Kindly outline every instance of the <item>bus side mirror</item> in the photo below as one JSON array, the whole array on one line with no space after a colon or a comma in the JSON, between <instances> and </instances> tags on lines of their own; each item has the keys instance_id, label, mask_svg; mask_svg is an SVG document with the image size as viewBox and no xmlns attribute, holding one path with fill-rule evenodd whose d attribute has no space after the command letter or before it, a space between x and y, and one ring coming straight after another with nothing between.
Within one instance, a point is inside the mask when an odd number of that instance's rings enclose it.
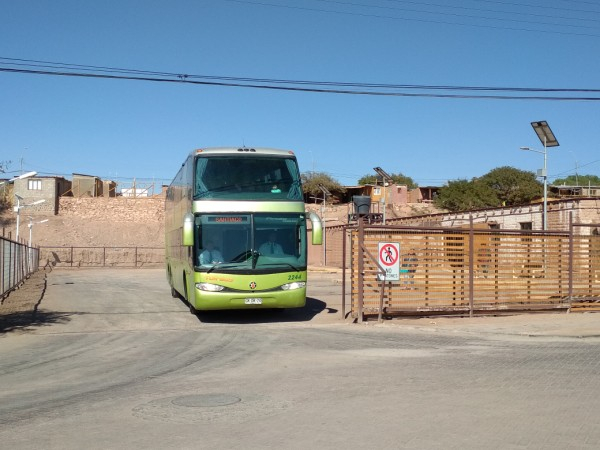
<instances>
[{"instance_id":1,"label":"bus side mirror","mask_svg":"<svg viewBox=\"0 0 600 450\"><path fill-rule=\"evenodd\" d=\"M194 246L194 217L192 213L188 213L184 216L183 227L183 234L182 238L183 246Z\"/></svg>"},{"instance_id":2,"label":"bus side mirror","mask_svg":"<svg viewBox=\"0 0 600 450\"><path fill-rule=\"evenodd\" d=\"M309 213L309 218L311 222L312 226L312 245L322 245L323 233L323 229L321 219L315 212Z\"/></svg>"}]
</instances>

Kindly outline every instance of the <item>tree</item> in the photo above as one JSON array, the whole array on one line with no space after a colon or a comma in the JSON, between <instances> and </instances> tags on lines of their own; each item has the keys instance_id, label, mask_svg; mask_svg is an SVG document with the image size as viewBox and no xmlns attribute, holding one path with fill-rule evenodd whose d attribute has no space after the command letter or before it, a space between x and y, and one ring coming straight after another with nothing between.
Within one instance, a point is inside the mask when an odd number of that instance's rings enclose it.
<instances>
[{"instance_id":1,"label":"tree","mask_svg":"<svg viewBox=\"0 0 600 450\"><path fill-rule=\"evenodd\" d=\"M493 206L498 206L500 202L495 191L486 184L477 179L470 181L464 180L450 181L447 186L442 187L434 200L434 204L438 207L454 212L488 207Z\"/></svg>"},{"instance_id":2,"label":"tree","mask_svg":"<svg viewBox=\"0 0 600 450\"><path fill-rule=\"evenodd\" d=\"M394 183L398 185L406 185L409 189L413 189L419 186L411 177L403 175L401 172L396 174L392 173L390 175ZM367 174L358 180L358 185L375 184L381 181L379 176L375 174Z\"/></svg>"},{"instance_id":3,"label":"tree","mask_svg":"<svg viewBox=\"0 0 600 450\"><path fill-rule=\"evenodd\" d=\"M600 177L593 175L571 175L565 178L561 178L554 180L553 185L556 186L564 185L569 186L600 186Z\"/></svg>"},{"instance_id":4,"label":"tree","mask_svg":"<svg viewBox=\"0 0 600 450\"><path fill-rule=\"evenodd\" d=\"M478 180L487 185L494 190L498 198L502 204L508 206L525 204L530 202L534 199L541 197L543 193L543 185L536 179L536 175L532 172L520 170L509 166L504 166L492 170L483 176Z\"/></svg>"},{"instance_id":5,"label":"tree","mask_svg":"<svg viewBox=\"0 0 600 450\"><path fill-rule=\"evenodd\" d=\"M542 195L542 184L536 180L534 173L505 166L494 169L483 176L472 180L460 180L451 182L440 190L435 202L436 206L453 211L461 211L479 208L519 205L528 203Z\"/></svg>"},{"instance_id":6,"label":"tree","mask_svg":"<svg viewBox=\"0 0 600 450\"><path fill-rule=\"evenodd\" d=\"M319 188L319 184L323 185L334 197L338 197L345 192L345 188L338 182L326 173L318 172L307 172L301 174L304 195L307 200L311 197L322 198L323 194L322 190Z\"/></svg>"}]
</instances>

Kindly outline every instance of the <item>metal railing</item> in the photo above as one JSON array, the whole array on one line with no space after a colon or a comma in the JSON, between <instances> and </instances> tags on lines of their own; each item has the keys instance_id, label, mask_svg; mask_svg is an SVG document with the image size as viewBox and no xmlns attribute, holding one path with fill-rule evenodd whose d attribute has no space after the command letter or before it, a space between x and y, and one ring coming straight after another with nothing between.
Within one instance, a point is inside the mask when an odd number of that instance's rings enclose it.
<instances>
[{"instance_id":1,"label":"metal railing","mask_svg":"<svg viewBox=\"0 0 600 450\"><path fill-rule=\"evenodd\" d=\"M0 237L0 259L1 263L0 274L0 283L1 299L4 299L11 291L19 286L33 273L39 269L39 249L2 237Z\"/></svg>"},{"instance_id":2,"label":"metal railing","mask_svg":"<svg viewBox=\"0 0 600 450\"><path fill-rule=\"evenodd\" d=\"M67 246L57 247L41 246L39 257L42 264L54 267L157 267L164 265L165 257L165 247L89 247Z\"/></svg>"}]
</instances>

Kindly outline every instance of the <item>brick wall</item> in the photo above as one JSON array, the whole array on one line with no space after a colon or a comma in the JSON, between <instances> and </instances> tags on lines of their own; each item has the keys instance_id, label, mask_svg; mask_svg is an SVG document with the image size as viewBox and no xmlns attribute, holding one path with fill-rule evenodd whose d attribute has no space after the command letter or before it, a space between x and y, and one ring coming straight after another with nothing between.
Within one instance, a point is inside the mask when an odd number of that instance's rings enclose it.
<instances>
[{"instance_id":1,"label":"brick wall","mask_svg":"<svg viewBox=\"0 0 600 450\"><path fill-rule=\"evenodd\" d=\"M61 197L59 200L59 214L63 216L71 216L84 219L109 220L116 223L131 222L158 222L162 223L164 220L164 196L156 196L154 197L141 197L137 198L119 197L105 197L87 198Z\"/></svg>"},{"instance_id":2,"label":"brick wall","mask_svg":"<svg viewBox=\"0 0 600 450\"><path fill-rule=\"evenodd\" d=\"M482 222L499 224L501 229L520 229L521 222L532 222L533 230L541 230L543 219L543 207L541 203L534 204L460 213L442 214L442 226L463 226L469 224L469 216L472 215L474 223ZM572 212L574 222L600 224L600 198L575 198L573 199L554 200L548 202L548 231L569 231L569 218ZM585 228L577 228L574 234L590 234L590 230Z\"/></svg>"}]
</instances>

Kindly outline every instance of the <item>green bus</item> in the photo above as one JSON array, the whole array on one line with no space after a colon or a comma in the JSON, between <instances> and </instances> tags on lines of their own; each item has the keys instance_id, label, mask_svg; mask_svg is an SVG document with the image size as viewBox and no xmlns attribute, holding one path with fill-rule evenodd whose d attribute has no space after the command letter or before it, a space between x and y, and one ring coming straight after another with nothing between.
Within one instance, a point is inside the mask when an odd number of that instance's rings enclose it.
<instances>
[{"instance_id":1,"label":"green bus","mask_svg":"<svg viewBox=\"0 0 600 450\"><path fill-rule=\"evenodd\" d=\"M205 310L260 308L291 308L304 306L306 299L307 267L307 219L312 223L312 244L319 245L322 240L322 225L318 215L305 212L300 173L293 151L246 147L240 148L209 148L195 150L189 154L167 190L165 204L165 233L167 277L174 297L182 297L188 304L192 313Z\"/></svg>"}]
</instances>

